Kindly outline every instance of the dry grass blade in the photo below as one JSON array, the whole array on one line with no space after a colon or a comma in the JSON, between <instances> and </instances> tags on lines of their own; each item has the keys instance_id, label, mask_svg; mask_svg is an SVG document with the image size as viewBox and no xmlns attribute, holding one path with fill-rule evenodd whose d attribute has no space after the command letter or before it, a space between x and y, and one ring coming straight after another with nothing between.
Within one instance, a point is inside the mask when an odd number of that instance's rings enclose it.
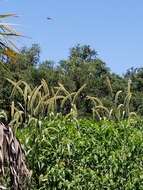
<instances>
[{"instance_id":1,"label":"dry grass blade","mask_svg":"<svg viewBox=\"0 0 143 190\"><path fill-rule=\"evenodd\" d=\"M108 117L110 115L110 111L108 110L109 109L104 106L100 105L98 106L97 107L96 105L95 110L101 110L105 111L105 114L106 112Z\"/></svg>"},{"instance_id":2,"label":"dry grass blade","mask_svg":"<svg viewBox=\"0 0 143 190\"><path fill-rule=\"evenodd\" d=\"M114 109L111 109L109 112L109 119L112 119L112 114L113 116Z\"/></svg>"},{"instance_id":3,"label":"dry grass blade","mask_svg":"<svg viewBox=\"0 0 143 190\"><path fill-rule=\"evenodd\" d=\"M72 118L76 119L78 115L78 112L75 104L70 105L72 106L71 109L70 113L68 113L65 117L65 119L72 117Z\"/></svg>"},{"instance_id":4,"label":"dry grass blade","mask_svg":"<svg viewBox=\"0 0 143 190\"><path fill-rule=\"evenodd\" d=\"M12 101L11 106L11 118L13 118L14 117L15 107L14 101Z\"/></svg>"},{"instance_id":5,"label":"dry grass blade","mask_svg":"<svg viewBox=\"0 0 143 190\"><path fill-rule=\"evenodd\" d=\"M8 82L9 82L14 86L12 91L11 96L12 96L16 93L14 92L18 92L15 90L19 90L18 91L23 97L23 91L20 86L22 84L22 80L21 80L17 82L12 81L12 80L7 78Z\"/></svg>"},{"instance_id":6,"label":"dry grass blade","mask_svg":"<svg viewBox=\"0 0 143 190\"><path fill-rule=\"evenodd\" d=\"M10 13L8 14L2 14L0 15L0 19L1 19L9 17L19 17L15 14Z\"/></svg>"},{"instance_id":7,"label":"dry grass blade","mask_svg":"<svg viewBox=\"0 0 143 190\"><path fill-rule=\"evenodd\" d=\"M2 50L5 50L1 52L3 53L2 54L8 57L8 58L13 58L14 53L13 52L16 52L18 49L12 42L10 39L14 37L18 37L23 36L15 30L15 29L11 26L15 24L5 23L3 21L2 23L3 19L11 17L16 17L16 15L14 14L1 14L0 17L0 46ZM10 49L12 52L12 57L11 56L11 52L9 55ZM13 50L15 51L12 51Z\"/></svg>"},{"instance_id":8,"label":"dry grass blade","mask_svg":"<svg viewBox=\"0 0 143 190\"><path fill-rule=\"evenodd\" d=\"M115 117L118 121L120 120L122 115L123 115L124 107L124 105L122 104L118 104L120 105L116 106L114 111Z\"/></svg>"},{"instance_id":9,"label":"dry grass blade","mask_svg":"<svg viewBox=\"0 0 143 190\"><path fill-rule=\"evenodd\" d=\"M99 105L103 105L100 99L96 97L88 96L87 95L87 99L92 101L94 104L94 106L97 106L97 103Z\"/></svg>"},{"instance_id":10,"label":"dry grass blade","mask_svg":"<svg viewBox=\"0 0 143 190\"><path fill-rule=\"evenodd\" d=\"M127 116L129 116L130 110L130 103L132 94L131 93L129 94L125 97L124 104L125 109Z\"/></svg>"},{"instance_id":11,"label":"dry grass blade","mask_svg":"<svg viewBox=\"0 0 143 190\"><path fill-rule=\"evenodd\" d=\"M21 34L15 31L17 30L14 29L9 25L5 23L0 23L0 29L4 32L0 32L0 35L7 36L21 36Z\"/></svg>"},{"instance_id":12,"label":"dry grass blade","mask_svg":"<svg viewBox=\"0 0 143 190\"><path fill-rule=\"evenodd\" d=\"M106 76L106 79L107 85L110 91L111 95L112 97L113 95L113 91L112 87L111 82L108 76Z\"/></svg>"},{"instance_id":13,"label":"dry grass blade","mask_svg":"<svg viewBox=\"0 0 143 190\"><path fill-rule=\"evenodd\" d=\"M128 81L128 82L127 94L129 94L131 93L131 84L132 82L130 78Z\"/></svg>"},{"instance_id":14,"label":"dry grass blade","mask_svg":"<svg viewBox=\"0 0 143 190\"><path fill-rule=\"evenodd\" d=\"M93 118L94 120L95 118L95 113L96 115L98 120L100 121L101 119L101 117L99 113L96 109L92 108Z\"/></svg>"},{"instance_id":15,"label":"dry grass blade","mask_svg":"<svg viewBox=\"0 0 143 190\"><path fill-rule=\"evenodd\" d=\"M44 107L44 103L42 99L41 93L39 93L39 99L37 105L36 104L34 110L33 108L34 116L38 115L39 112L39 116L41 112L42 113ZM31 113L31 115L32 115L32 114Z\"/></svg>"},{"instance_id":16,"label":"dry grass blade","mask_svg":"<svg viewBox=\"0 0 143 190\"><path fill-rule=\"evenodd\" d=\"M73 99L72 104L75 104L75 102L80 93L81 93L86 86L86 84L84 84L76 93Z\"/></svg>"},{"instance_id":17,"label":"dry grass blade","mask_svg":"<svg viewBox=\"0 0 143 190\"><path fill-rule=\"evenodd\" d=\"M69 101L72 102L72 96L73 96L77 93L75 92L74 92L70 94L63 98L63 99L61 103L61 105L62 109L67 101L67 100L71 100Z\"/></svg>"},{"instance_id":18,"label":"dry grass blade","mask_svg":"<svg viewBox=\"0 0 143 190\"><path fill-rule=\"evenodd\" d=\"M32 91L31 89L31 91L28 95L28 101L27 105L28 103L27 107L30 108L30 103L34 93L35 93L35 92L37 88L36 86Z\"/></svg>"},{"instance_id":19,"label":"dry grass blade","mask_svg":"<svg viewBox=\"0 0 143 190\"><path fill-rule=\"evenodd\" d=\"M70 94L61 83L58 83L59 86L61 91L62 91L66 94L64 95L69 95Z\"/></svg>"},{"instance_id":20,"label":"dry grass blade","mask_svg":"<svg viewBox=\"0 0 143 190\"><path fill-rule=\"evenodd\" d=\"M50 98L45 102L46 103L44 104L48 106L48 113L53 112L56 110L57 104L56 106L57 100L64 99L64 96L55 96Z\"/></svg>"},{"instance_id":21,"label":"dry grass blade","mask_svg":"<svg viewBox=\"0 0 143 190\"><path fill-rule=\"evenodd\" d=\"M117 92L115 96L115 107L117 107L119 96L122 92L121 90Z\"/></svg>"},{"instance_id":22,"label":"dry grass blade","mask_svg":"<svg viewBox=\"0 0 143 190\"><path fill-rule=\"evenodd\" d=\"M40 85L36 88L35 89L33 95L31 97L29 105L32 112L33 110L35 101L37 101L37 99L35 98L40 97L40 93L39 95L40 89L41 89L43 85L42 84Z\"/></svg>"},{"instance_id":23,"label":"dry grass blade","mask_svg":"<svg viewBox=\"0 0 143 190\"><path fill-rule=\"evenodd\" d=\"M49 96L50 94L49 88L47 83L43 78L41 82L41 83L43 87L44 91L45 94Z\"/></svg>"}]
</instances>

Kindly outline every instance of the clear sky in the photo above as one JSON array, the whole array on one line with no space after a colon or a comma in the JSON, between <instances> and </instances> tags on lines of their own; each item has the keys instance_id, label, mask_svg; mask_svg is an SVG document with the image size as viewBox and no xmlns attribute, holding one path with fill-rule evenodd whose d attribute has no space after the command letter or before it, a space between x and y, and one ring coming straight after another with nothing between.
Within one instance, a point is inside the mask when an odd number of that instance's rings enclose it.
<instances>
[{"instance_id":1,"label":"clear sky","mask_svg":"<svg viewBox=\"0 0 143 190\"><path fill-rule=\"evenodd\" d=\"M98 54L101 59L106 62L107 66L111 68L112 71L120 74L124 73L127 69L133 66L135 67L139 67L143 66L143 0L22 0L0 0L0 13L11 12L17 13L20 17L8 21L20 24L17 29L27 36L31 37L31 39L20 39L20 46L29 45L33 43L39 43L42 49L41 59L48 59L56 61L66 58L69 54L69 48L78 43L83 44L91 45L94 49L98 51ZM52 17L54 20L46 20L46 17Z\"/></svg>"}]
</instances>

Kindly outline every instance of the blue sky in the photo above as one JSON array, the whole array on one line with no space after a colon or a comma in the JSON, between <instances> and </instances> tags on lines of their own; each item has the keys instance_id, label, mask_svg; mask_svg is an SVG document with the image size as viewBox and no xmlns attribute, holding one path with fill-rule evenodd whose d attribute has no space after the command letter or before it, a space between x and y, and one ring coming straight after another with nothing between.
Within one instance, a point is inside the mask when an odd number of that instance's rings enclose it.
<instances>
[{"instance_id":1,"label":"blue sky","mask_svg":"<svg viewBox=\"0 0 143 190\"><path fill-rule=\"evenodd\" d=\"M57 62L62 59L66 58L69 54L69 48L78 43L91 45L91 47L98 51L98 55L102 60L106 62L107 66L111 68L112 71L120 74L125 73L126 69L133 67L139 67L143 66L143 60L142 56L143 52L143 0L68 0L20 0L0 0L0 12L4 13L7 12L14 12L21 16L8 21L20 24L16 27L25 35L31 37L31 39L21 39L18 45L23 46L27 45L29 46L33 43L39 43L42 49L41 60L46 59L54 60ZM51 21L46 20L46 17L53 17Z\"/></svg>"}]
</instances>

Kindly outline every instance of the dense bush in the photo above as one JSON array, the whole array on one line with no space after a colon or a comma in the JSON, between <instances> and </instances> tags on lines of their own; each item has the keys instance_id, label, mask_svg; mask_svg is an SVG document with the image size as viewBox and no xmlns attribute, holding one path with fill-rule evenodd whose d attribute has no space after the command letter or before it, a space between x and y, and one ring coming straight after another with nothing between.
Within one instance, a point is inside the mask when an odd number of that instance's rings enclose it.
<instances>
[{"instance_id":1,"label":"dense bush","mask_svg":"<svg viewBox=\"0 0 143 190\"><path fill-rule=\"evenodd\" d=\"M93 189L100 190L105 189L112 190L119 189L132 190L143 189L143 121L138 121L130 120L130 124L128 121L118 122L114 122L104 121L96 123L90 120L85 120L73 121L62 119L45 119L42 125L38 125L37 128L31 126L31 127L20 130L18 130L17 135L21 141L27 153L27 157L29 162L29 167L33 170L32 187L29 189L40 190L50 189L53 190L63 189L78 190L87 189L91 190Z\"/></svg>"}]
</instances>

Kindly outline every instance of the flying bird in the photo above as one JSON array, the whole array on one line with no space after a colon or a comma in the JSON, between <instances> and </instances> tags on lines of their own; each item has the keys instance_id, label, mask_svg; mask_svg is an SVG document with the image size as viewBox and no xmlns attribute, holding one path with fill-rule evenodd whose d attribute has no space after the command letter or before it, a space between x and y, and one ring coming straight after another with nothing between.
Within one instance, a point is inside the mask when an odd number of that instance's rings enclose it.
<instances>
[{"instance_id":1,"label":"flying bird","mask_svg":"<svg viewBox=\"0 0 143 190\"><path fill-rule=\"evenodd\" d=\"M47 17L47 20L52 20L52 18L51 17Z\"/></svg>"}]
</instances>

